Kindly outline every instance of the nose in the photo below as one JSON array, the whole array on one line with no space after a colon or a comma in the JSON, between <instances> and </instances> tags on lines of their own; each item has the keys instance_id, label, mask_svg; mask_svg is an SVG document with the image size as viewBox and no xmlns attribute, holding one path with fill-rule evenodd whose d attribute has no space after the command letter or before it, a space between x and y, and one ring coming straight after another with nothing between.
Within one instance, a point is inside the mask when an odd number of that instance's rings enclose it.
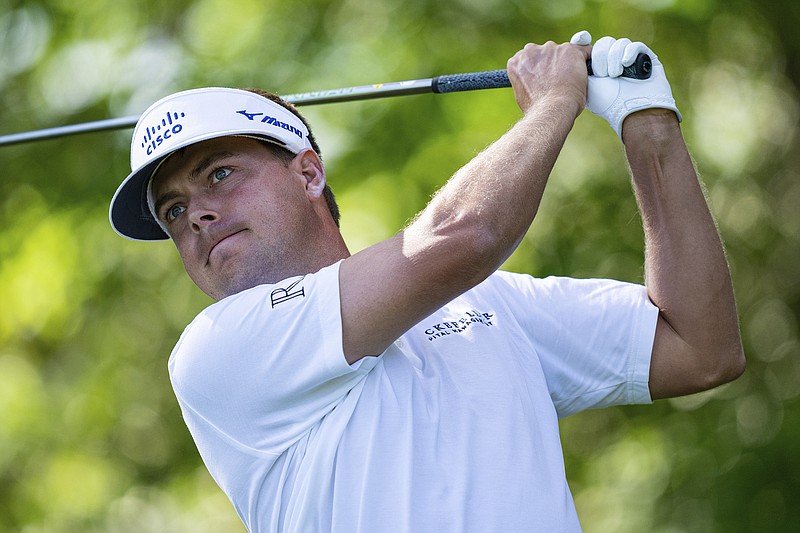
<instances>
[{"instance_id":1,"label":"nose","mask_svg":"<svg viewBox=\"0 0 800 533\"><path fill-rule=\"evenodd\" d=\"M202 229L206 228L219 220L220 216L217 210L205 202L198 202L188 207L188 218L192 232L199 233Z\"/></svg>"}]
</instances>

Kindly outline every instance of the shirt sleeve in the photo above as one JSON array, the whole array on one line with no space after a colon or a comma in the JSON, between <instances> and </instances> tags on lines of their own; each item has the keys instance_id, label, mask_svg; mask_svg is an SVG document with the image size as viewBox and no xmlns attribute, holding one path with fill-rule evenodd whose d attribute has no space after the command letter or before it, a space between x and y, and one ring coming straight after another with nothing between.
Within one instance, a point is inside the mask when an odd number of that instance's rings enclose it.
<instances>
[{"instance_id":1,"label":"shirt sleeve","mask_svg":"<svg viewBox=\"0 0 800 533\"><path fill-rule=\"evenodd\" d=\"M352 366L346 362L343 352L337 263L314 274L289 279L274 285L262 285L224 299L205 310L187 327L173 351L169 361L170 379L185 416L196 418L186 424L209 426L234 445L268 453L281 453L335 407L369 370L376 358L366 358Z\"/></svg>"},{"instance_id":2,"label":"shirt sleeve","mask_svg":"<svg viewBox=\"0 0 800 533\"><path fill-rule=\"evenodd\" d=\"M556 277L538 279L522 275L510 275L505 278L513 284L516 295L514 299L515 314L531 338L544 373L550 395L560 418L588 409L624 404L651 403L649 388L649 373L658 309L649 299L644 286L605 279L579 279Z\"/></svg>"}]
</instances>

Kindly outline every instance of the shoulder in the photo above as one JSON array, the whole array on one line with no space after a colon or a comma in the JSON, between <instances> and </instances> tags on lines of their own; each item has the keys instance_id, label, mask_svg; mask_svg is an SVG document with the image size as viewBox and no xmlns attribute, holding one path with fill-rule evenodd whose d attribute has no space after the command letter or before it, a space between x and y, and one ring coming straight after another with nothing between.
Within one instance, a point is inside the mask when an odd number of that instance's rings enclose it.
<instances>
[{"instance_id":1,"label":"shoulder","mask_svg":"<svg viewBox=\"0 0 800 533\"><path fill-rule=\"evenodd\" d=\"M466 293L467 295L471 294L489 298L496 297L505 299L529 296L535 292L544 288L548 283L552 283L552 278L537 278L528 274L524 274L507 271L498 270L481 283Z\"/></svg>"},{"instance_id":2,"label":"shoulder","mask_svg":"<svg viewBox=\"0 0 800 533\"><path fill-rule=\"evenodd\" d=\"M341 322L339 311L338 262L315 273L289 278L276 283L257 286L228 297L204 309L184 330L172 354L190 354L199 357L215 354L247 351L256 346L277 346L288 342L297 343L310 340L313 336L327 334L333 339L340 338Z\"/></svg>"},{"instance_id":3,"label":"shoulder","mask_svg":"<svg viewBox=\"0 0 800 533\"><path fill-rule=\"evenodd\" d=\"M560 276L549 276L542 278L504 271L498 271L466 294L479 298L502 302L515 310L530 312L537 308L548 314L555 314L558 310L587 313L597 312L603 309L652 307L644 285L617 280L597 278L575 278Z\"/></svg>"},{"instance_id":4,"label":"shoulder","mask_svg":"<svg viewBox=\"0 0 800 533\"><path fill-rule=\"evenodd\" d=\"M220 327L231 323L239 326L245 326L242 320L252 316L267 315L277 319L293 316L307 308L330 305L338 305L338 271L340 263L337 262L314 273L288 278L277 283L260 285L230 296L211 305L201 312L188 327L190 328L201 327L211 321Z\"/></svg>"},{"instance_id":5,"label":"shoulder","mask_svg":"<svg viewBox=\"0 0 800 533\"><path fill-rule=\"evenodd\" d=\"M540 278L526 274L522 274L505 271L498 271L476 288L483 288L499 290L506 290L538 295L544 297L554 297L560 295L568 296L600 294L619 291L641 294L645 289L643 285L619 280L600 278L577 278L553 275Z\"/></svg>"},{"instance_id":6,"label":"shoulder","mask_svg":"<svg viewBox=\"0 0 800 533\"><path fill-rule=\"evenodd\" d=\"M275 284L257 286L224 299L206 308L187 326L173 350L170 359L170 372L178 381L195 382L197 377L216 379L241 372L251 372L259 368L283 375L284 370L278 371L278 367L293 367L300 359L321 353L328 354L331 361L327 366L339 367L339 360L344 361L341 350L341 317L339 312L338 263L311 274L289 278Z\"/></svg>"}]
</instances>

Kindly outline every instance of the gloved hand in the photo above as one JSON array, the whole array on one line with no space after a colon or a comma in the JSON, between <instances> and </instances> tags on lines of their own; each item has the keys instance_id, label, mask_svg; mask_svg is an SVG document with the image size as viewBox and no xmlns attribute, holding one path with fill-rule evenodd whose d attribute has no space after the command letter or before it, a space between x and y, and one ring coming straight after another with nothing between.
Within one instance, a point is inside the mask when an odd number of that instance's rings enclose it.
<instances>
[{"instance_id":1,"label":"gloved hand","mask_svg":"<svg viewBox=\"0 0 800 533\"><path fill-rule=\"evenodd\" d=\"M607 121L622 139L622 124L626 116L636 111L651 108L666 108L675 112L680 122L682 117L676 106L663 66L656 55L647 46L640 42L633 42L625 38L618 40L607 36L601 38L594 44L591 55L593 75L588 77L587 108ZM642 80L619 77L624 67L632 65L640 52L650 56L652 63L652 72L649 79ZM591 44L592 37L586 30L575 34L570 41L572 44L585 45Z\"/></svg>"}]
</instances>

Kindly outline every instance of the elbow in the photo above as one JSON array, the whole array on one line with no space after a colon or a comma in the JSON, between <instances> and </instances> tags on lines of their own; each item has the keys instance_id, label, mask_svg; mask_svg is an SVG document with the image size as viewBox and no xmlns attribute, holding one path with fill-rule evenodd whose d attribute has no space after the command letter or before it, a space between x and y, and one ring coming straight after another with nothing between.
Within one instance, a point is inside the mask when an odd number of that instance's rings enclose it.
<instances>
[{"instance_id":1,"label":"elbow","mask_svg":"<svg viewBox=\"0 0 800 533\"><path fill-rule=\"evenodd\" d=\"M746 358L741 344L739 344L738 348L732 352L732 354L729 358L729 363L725 366L725 370L721 377L723 383L727 383L736 380L743 374L746 368Z\"/></svg>"},{"instance_id":2,"label":"elbow","mask_svg":"<svg viewBox=\"0 0 800 533\"><path fill-rule=\"evenodd\" d=\"M745 371L746 363L739 333L716 336L716 341L698 346L693 346L678 337L676 342L665 341L669 335L658 335L658 331L667 331L663 328L657 331L656 346L651 360L650 377L650 388L652 400L687 395L710 390L733 381L740 377ZM676 336L672 336L669 341L676 341Z\"/></svg>"},{"instance_id":3,"label":"elbow","mask_svg":"<svg viewBox=\"0 0 800 533\"><path fill-rule=\"evenodd\" d=\"M472 227L453 241L458 243L459 252L462 256L465 264L469 264L477 282L481 281L496 271L511 254L518 243L510 240L508 236L498 232L493 227L477 225Z\"/></svg>"},{"instance_id":4,"label":"elbow","mask_svg":"<svg viewBox=\"0 0 800 533\"><path fill-rule=\"evenodd\" d=\"M740 342L738 345L731 347L712 359L716 363L706 370L701 390L708 390L734 381L740 377L744 372L746 368L746 361L744 352Z\"/></svg>"}]
</instances>

